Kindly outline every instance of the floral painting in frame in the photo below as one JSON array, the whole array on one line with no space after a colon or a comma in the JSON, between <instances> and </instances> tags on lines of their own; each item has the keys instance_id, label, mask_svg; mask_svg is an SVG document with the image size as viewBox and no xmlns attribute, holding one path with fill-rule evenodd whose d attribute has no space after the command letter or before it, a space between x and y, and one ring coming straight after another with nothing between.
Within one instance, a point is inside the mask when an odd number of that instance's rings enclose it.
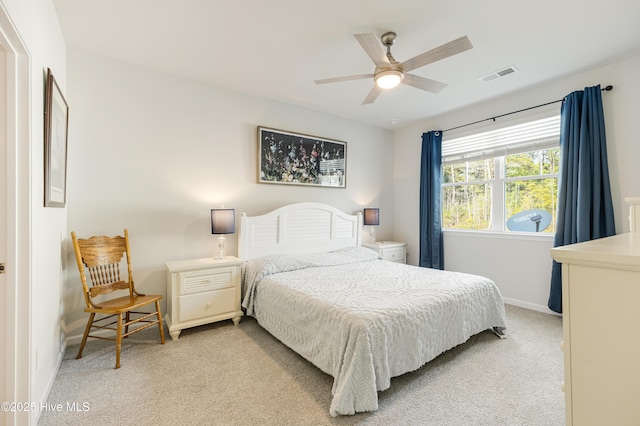
<instances>
[{"instance_id":1,"label":"floral painting in frame","mask_svg":"<svg viewBox=\"0 0 640 426\"><path fill-rule=\"evenodd\" d=\"M346 142L262 127L258 127L258 183L265 183L303 185L342 188L346 188Z\"/></svg>"}]
</instances>

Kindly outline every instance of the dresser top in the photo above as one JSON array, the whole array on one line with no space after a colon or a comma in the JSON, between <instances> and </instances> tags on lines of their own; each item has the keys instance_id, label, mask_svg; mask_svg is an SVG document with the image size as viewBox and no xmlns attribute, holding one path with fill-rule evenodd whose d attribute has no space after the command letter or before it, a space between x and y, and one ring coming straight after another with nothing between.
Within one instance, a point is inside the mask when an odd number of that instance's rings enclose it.
<instances>
[{"instance_id":1,"label":"dresser top","mask_svg":"<svg viewBox=\"0 0 640 426\"><path fill-rule=\"evenodd\" d=\"M561 263L572 263L603 266L620 267L635 269L640 269L640 233L625 233L618 235L594 240L555 248L551 249L551 254L554 259Z\"/></svg>"},{"instance_id":2,"label":"dresser top","mask_svg":"<svg viewBox=\"0 0 640 426\"><path fill-rule=\"evenodd\" d=\"M626 197L624 201L631 205L640 204L640 197Z\"/></svg>"}]
</instances>

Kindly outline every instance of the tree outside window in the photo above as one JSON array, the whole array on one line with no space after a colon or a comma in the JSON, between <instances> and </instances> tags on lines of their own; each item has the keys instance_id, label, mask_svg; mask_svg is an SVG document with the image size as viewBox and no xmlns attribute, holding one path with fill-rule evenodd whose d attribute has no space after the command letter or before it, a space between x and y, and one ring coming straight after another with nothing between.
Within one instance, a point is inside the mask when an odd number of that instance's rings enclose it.
<instances>
[{"instance_id":1,"label":"tree outside window","mask_svg":"<svg viewBox=\"0 0 640 426\"><path fill-rule=\"evenodd\" d=\"M551 225L540 232L554 233L558 185L559 148L553 148L471 161L462 161L443 165L442 206L442 220L443 228L456 229L503 231L507 229L505 224L508 218L518 213L533 209L546 211L552 215ZM500 209L500 214L496 214L496 209ZM496 223L496 218L500 218L500 223Z\"/></svg>"}]
</instances>

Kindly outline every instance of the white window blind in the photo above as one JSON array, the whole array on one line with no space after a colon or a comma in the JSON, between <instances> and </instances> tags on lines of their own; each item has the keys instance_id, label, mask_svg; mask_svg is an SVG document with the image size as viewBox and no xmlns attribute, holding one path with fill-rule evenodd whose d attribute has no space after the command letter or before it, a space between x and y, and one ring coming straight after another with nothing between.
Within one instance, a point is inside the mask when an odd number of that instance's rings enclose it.
<instances>
[{"instance_id":1,"label":"white window blind","mask_svg":"<svg viewBox=\"0 0 640 426\"><path fill-rule=\"evenodd\" d=\"M560 114L551 117L466 136L442 141L442 163L447 164L465 161L471 161L552 148L557 148L559 144L560 124Z\"/></svg>"}]
</instances>

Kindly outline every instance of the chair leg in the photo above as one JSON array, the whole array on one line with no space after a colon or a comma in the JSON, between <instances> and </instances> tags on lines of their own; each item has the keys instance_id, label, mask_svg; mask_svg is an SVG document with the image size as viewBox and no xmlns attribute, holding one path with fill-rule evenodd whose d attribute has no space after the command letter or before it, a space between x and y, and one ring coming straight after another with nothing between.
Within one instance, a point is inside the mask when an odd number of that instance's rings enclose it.
<instances>
[{"instance_id":1,"label":"chair leg","mask_svg":"<svg viewBox=\"0 0 640 426\"><path fill-rule=\"evenodd\" d=\"M161 314L159 301L156 301L156 306L158 321L159 328L161 341L161 344L164 344L165 342L163 324Z\"/></svg>"},{"instance_id":2,"label":"chair leg","mask_svg":"<svg viewBox=\"0 0 640 426\"><path fill-rule=\"evenodd\" d=\"M89 317L81 343L76 359L80 359L82 356L83 349L86 343L93 321L95 317L95 313L91 313L90 317Z\"/></svg>"},{"instance_id":3,"label":"chair leg","mask_svg":"<svg viewBox=\"0 0 640 426\"><path fill-rule=\"evenodd\" d=\"M122 313L118 314L118 315L116 335L116 364L115 369L121 368L120 367L120 357L122 338L122 322L123 318Z\"/></svg>"},{"instance_id":4,"label":"chair leg","mask_svg":"<svg viewBox=\"0 0 640 426\"><path fill-rule=\"evenodd\" d=\"M125 335L126 335L125 338L128 337L129 328L130 316L130 311L128 311L126 312L126 316Z\"/></svg>"}]
</instances>

